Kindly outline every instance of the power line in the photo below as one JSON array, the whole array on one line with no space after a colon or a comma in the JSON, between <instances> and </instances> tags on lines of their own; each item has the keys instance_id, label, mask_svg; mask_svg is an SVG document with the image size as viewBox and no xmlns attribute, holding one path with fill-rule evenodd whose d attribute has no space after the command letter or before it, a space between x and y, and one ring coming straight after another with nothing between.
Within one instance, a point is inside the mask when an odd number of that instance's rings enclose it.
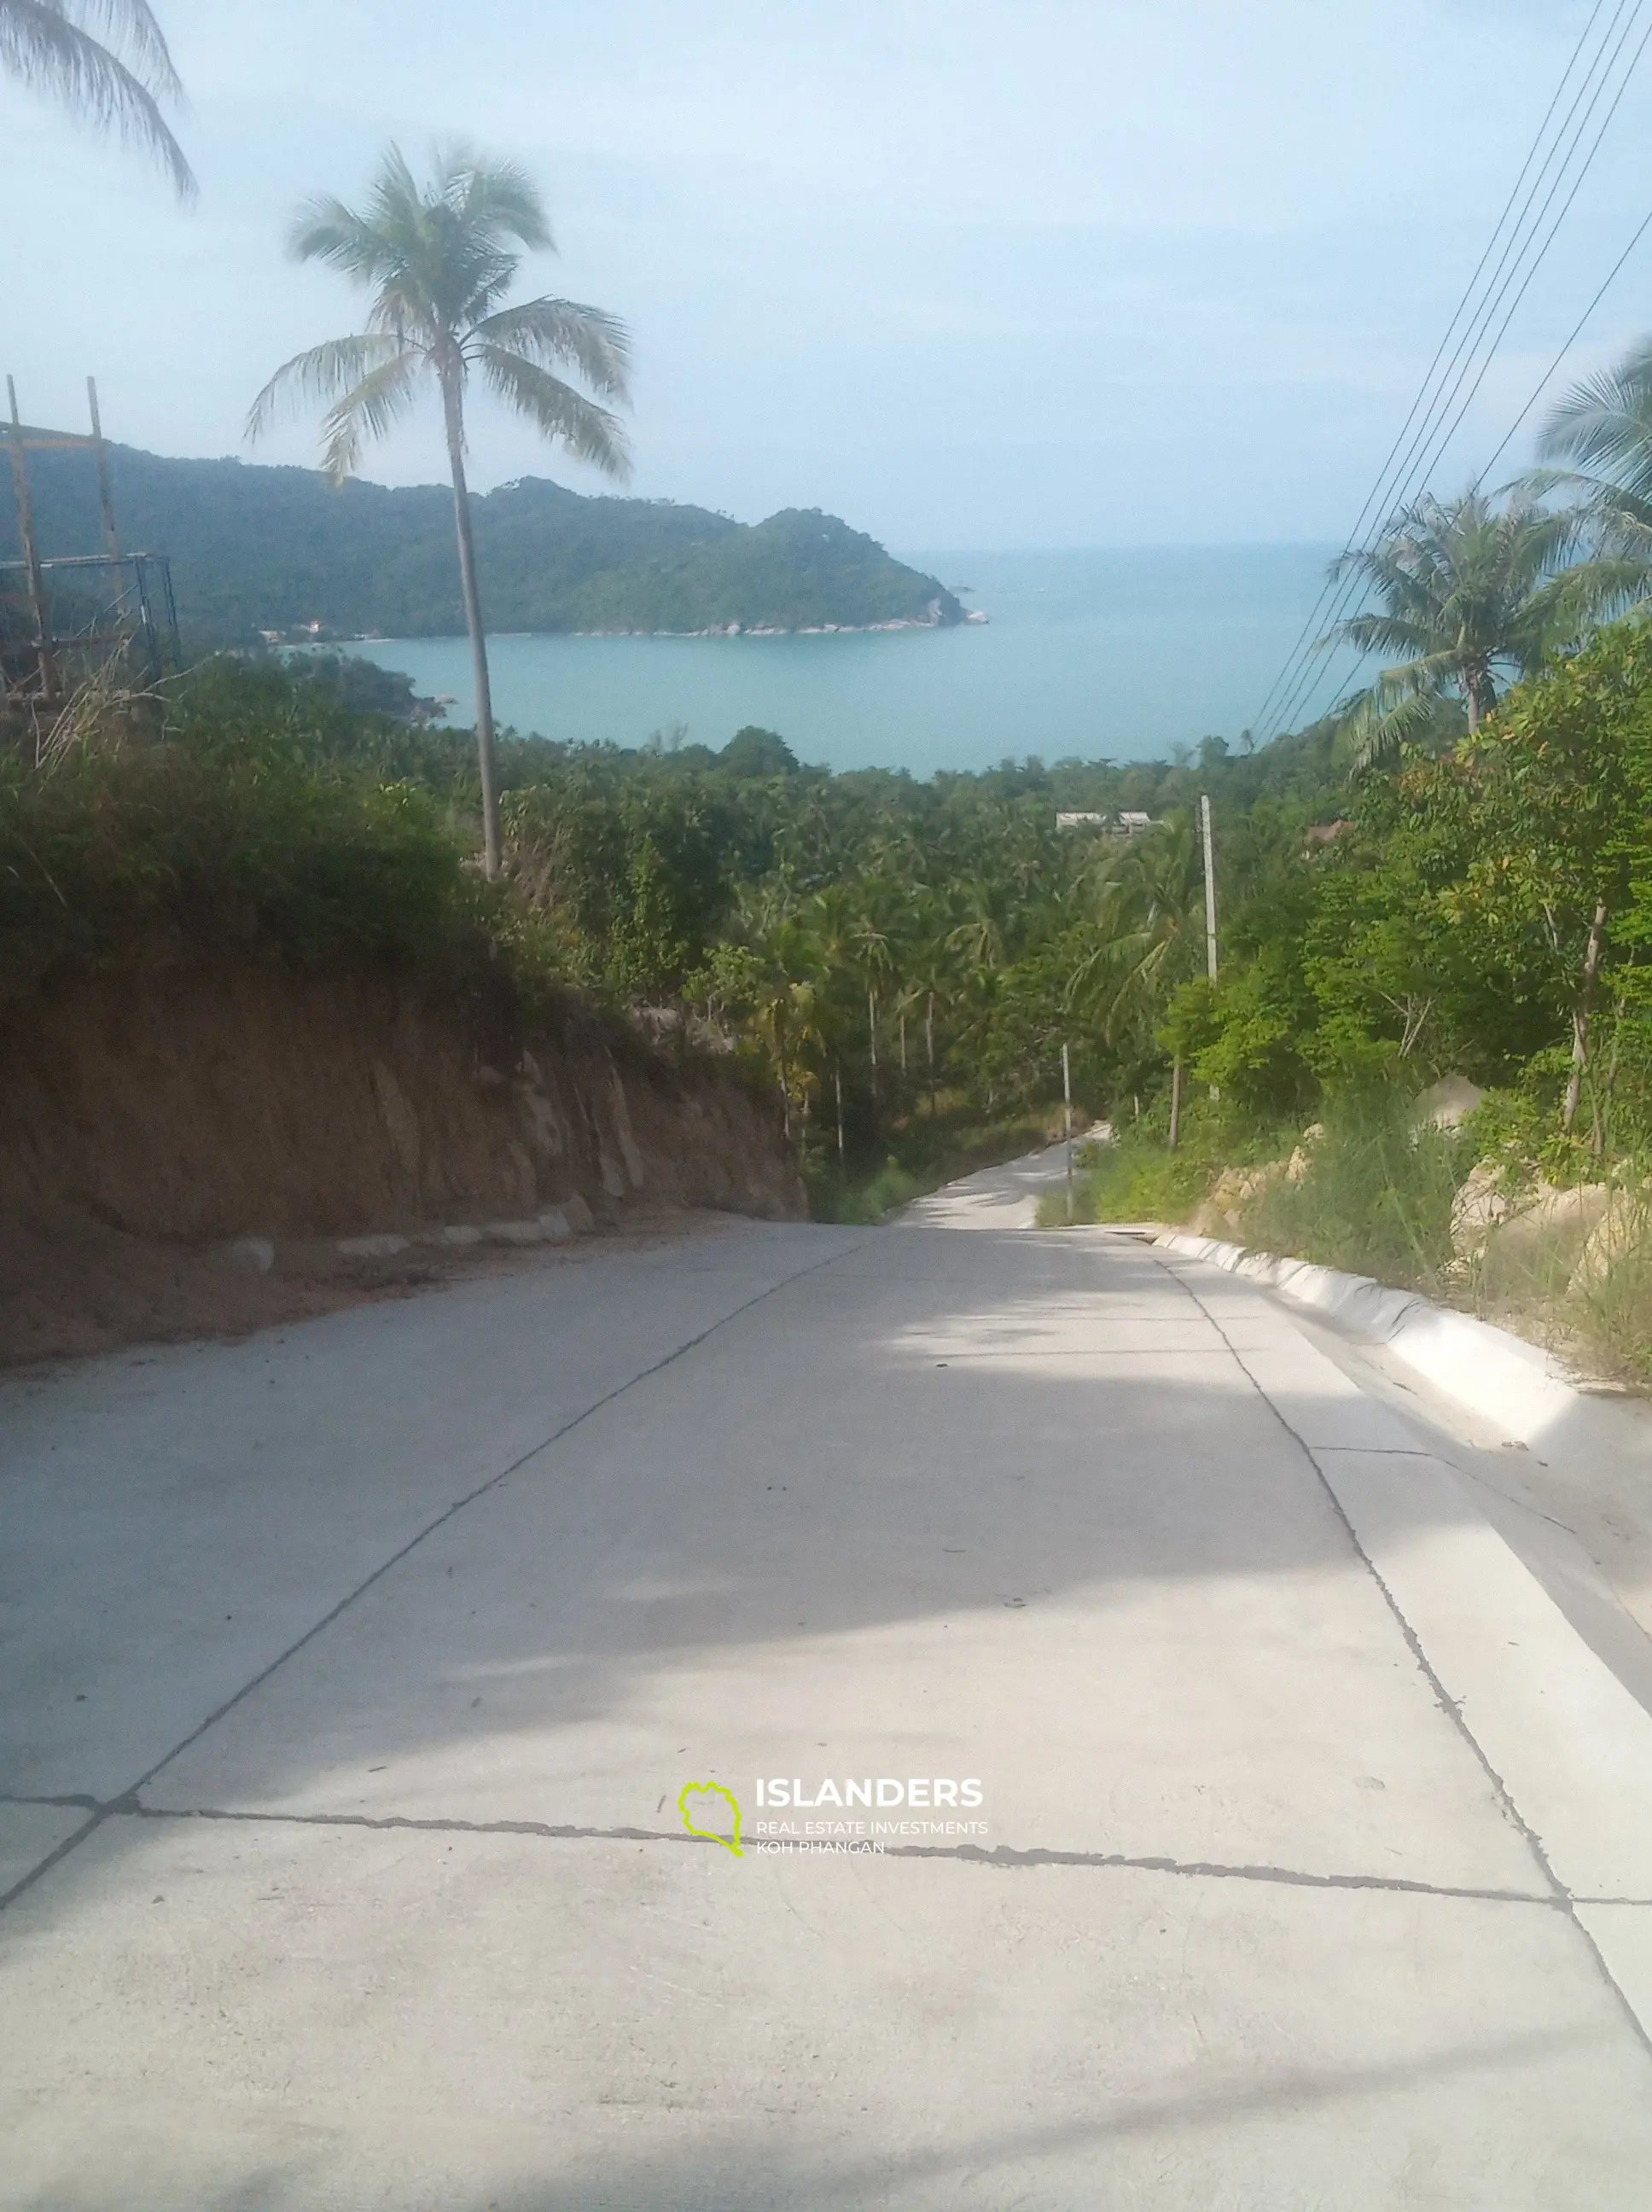
<instances>
[{"instance_id":1,"label":"power line","mask_svg":"<svg viewBox=\"0 0 1652 2212\"><path fill-rule=\"evenodd\" d=\"M1351 550L1380 501L1391 470L1430 390L1436 374L1510 216L1573 73L1587 46L1607 0L1597 0L1552 95L1491 236L1448 324L1409 410L1350 532L1346 544ZM1334 590L1334 577L1328 578L1252 725L1265 737L1267 711L1294 671L1297 657L1319 627L1321 611ZM1626 1L1619 0L1606 35L1608 40Z\"/></svg>"},{"instance_id":2,"label":"power line","mask_svg":"<svg viewBox=\"0 0 1652 2212\"><path fill-rule=\"evenodd\" d=\"M1636 27L1645 0L1636 0L1625 21L1625 0L1619 0L1596 52L1585 68L1558 131L1540 161L1543 143L1601 13L1604 0L1597 0L1491 236L1431 362L1430 369L1350 535L1348 551L1364 550L1359 533L1374 510L1383 518L1414 497L1464 418L1515 313L1586 178L1649 41L1652 28L1645 32L1613 92L1609 106L1568 189L1568 174ZM1325 672L1308 640L1329 616L1333 625L1357 589L1357 570L1339 575L1336 563L1255 720L1261 737L1289 726L1301 702L1319 690ZM1478 304L1470 311L1437 387L1430 397L1439 368L1518 202L1518 214ZM1483 353L1484 340L1512 289L1514 295ZM1563 190L1566 196L1552 223L1547 219ZM1393 465L1405 447L1398 471Z\"/></svg>"},{"instance_id":3,"label":"power line","mask_svg":"<svg viewBox=\"0 0 1652 2212\"><path fill-rule=\"evenodd\" d=\"M1510 443L1615 280L1652 224L1652 211L1649 211L1583 312L1499 444L1476 477L1476 484L1484 480Z\"/></svg>"},{"instance_id":4,"label":"power line","mask_svg":"<svg viewBox=\"0 0 1652 2212\"><path fill-rule=\"evenodd\" d=\"M1517 279L1520 283L1515 307L1537 270L1599 147L1606 126L1603 123L1562 210L1521 278L1521 269L1546 222L1639 14L1642 0L1622 26L1624 0L1620 0L1600 49L1586 71L1554 145L1551 147L1520 213L1522 226L1552 167L1554 173L1543 202L1525 236L1509 240L1471 326L1453 357L1450 388L1442 386L1406 457L1403 473L1390 499L1390 510L1401 512L1418 495L1484 378L1513 313L1512 307L1475 368L1475 362L1493 319ZM1311 649L1298 660L1288 696L1277 714L1280 725L1292 720L1322 689L1327 671ZM1330 608L1330 629L1345 615L1360 588L1358 562L1347 562L1332 580L1338 587ZM1454 419L1446 420L1472 374L1474 385ZM1606 117L1608 124L1635 64L1631 62Z\"/></svg>"},{"instance_id":5,"label":"power line","mask_svg":"<svg viewBox=\"0 0 1652 2212\"><path fill-rule=\"evenodd\" d=\"M1433 438L1396 504L1401 510L1420 490L1466 416L1520 305L1548 252L1588 173L1652 33L1652 26L1644 33L1619 82L1605 115L1559 209L1523 276L1520 265L1566 181L1566 173L1609 81L1611 73L1635 28L1642 0L1637 0L1636 15L1631 17L1585 111L1576 135L1540 210L1533 232L1489 305L1481 335L1518 278L1518 286L1476 370L1470 355L1444 404L1457 410ZM1305 657L1291 705L1293 709L1310 701L1323 689L1326 669ZM1333 616L1339 618L1357 591L1358 571L1351 567ZM1457 405L1456 402L1472 370L1474 380Z\"/></svg>"},{"instance_id":6,"label":"power line","mask_svg":"<svg viewBox=\"0 0 1652 2212\"><path fill-rule=\"evenodd\" d=\"M1485 292L1459 341L1442 381L1388 489L1373 529L1415 496L1442 448L1436 440L1439 424L1461 391L1491 319L1548 213L1643 3L1637 0L1626 24L1624 20L1625 0L1619 0L1598 50L1585 69L1559 131L1543 158ZM1289 724L1324 682L1324 665L1315 659L1317 644L1299 651L1288 672L1287 695L1275 711L1274 728ZM1334 566L1319 604L1322 611L1329 599L1328 623L1333 626L1345 612L1359 587L1357 563ZM1538 195L1559 155L1559 162L1546 198L1529 228L1525 228ZM1362 544L1356 533L1348 550L1369 550L1370 538ZM1562 92L1578 57L1575 54L1562 81ZM1589 102L1580 120L1578 109L1587 97Z\"/></svg>"}]
</instances>

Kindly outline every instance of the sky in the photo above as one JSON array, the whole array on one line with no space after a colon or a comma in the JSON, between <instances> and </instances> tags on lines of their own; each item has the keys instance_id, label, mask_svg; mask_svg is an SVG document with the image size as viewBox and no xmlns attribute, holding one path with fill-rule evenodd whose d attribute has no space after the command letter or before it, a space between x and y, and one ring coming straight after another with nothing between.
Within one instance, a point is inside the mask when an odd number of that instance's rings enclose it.
<instances>
[{"instance_id":1,"label":"sky","mask_svg":"<svg viewBox=\"0 0 1652 2212\"><path fill-rule=\"evenodd\" d=\"M592 301L625 318L635 339L635 494L700 503L750 520L786 506L827 507L900 550L1344 541L1493 225L1586 17L1586 0L1388 0L1377 9L1297 0L154 0L190 99L176 125L202 184L198 204L180 209L156 173L12 86L0 85L0 365L16 374L25 418L76 427L95 372L108 434L160 452L313 462L314 425L295 421L248 453L241 426L253 393L292 352L358 326L359 301L339 276L282 258L289 213L310 192L357 196L391 139L418 161L437 137L459 137L525 163L546 194L561 252L525 264L521 288ZM1652 52L1436 482L1458 486L1496 446L1652 201ZM471 428L476 484L541 473L589 491L604 485L479 397ZM1652 234L1568 358L1563 385L1652 329ZM374 452L364 472L387 483L434 481L443 471L434 407Z\"/></svg>"}]
</instances>

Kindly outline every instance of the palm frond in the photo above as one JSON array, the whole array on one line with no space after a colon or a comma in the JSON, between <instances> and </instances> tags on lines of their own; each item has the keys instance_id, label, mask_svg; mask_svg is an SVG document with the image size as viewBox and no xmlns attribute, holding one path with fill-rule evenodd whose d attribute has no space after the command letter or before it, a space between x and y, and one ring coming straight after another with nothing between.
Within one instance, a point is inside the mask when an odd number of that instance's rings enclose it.
<instances>
[{"instance_id":1,"label":"palm frond","mask_svg":"<svg viewBox=\"0 0 1652 2212\"><path fill-rule=\"evenodd\" d=\"M364 439L382 437L412 401L424 357L410 349L395 356L372 371L338 400L322 419L325 441L322 467L335 483L340 483L356 472Z\"/></svg>"},{"instance_id":2,"label":"palm frond","mask_svg":"<svg viewBox=\"0 0 1652 2212\"><path fill-rule=\"evenodd\" d=\"M362 284L374 283L384 274L391 258L384 232L332 195L319 195L303 203L296 211L288 229L286 248L290 258L299 261L320 260ZM400 158L392 148L391 156Z\"/></svg>"},{"instance_id":3,"label":"palm frond","mask_svg":"<svg viewBox=\"0 0 1652 2212\"><path fill-rule=\"evenodd\" d=\"M1641 496L1652 496L1652 341L1637 346L1615 368L1600 371L1576 385L1551 410L1540 434L1540 451L1545 459L1567 459Z\"/></svg>"},{"instance_id":4,"label":"palm frond","mask_svg":"<svg viewBox=\"0 0 1652 2212\"><path fill-rule=\"evenodd\" d=\"M1328 649L1339 645L1350 645L1363 653L1384 653L1415 655L1427 649L1429 640L1425 628L1412 617L1368 611L1343 620L1315 643L1315 650Z\"/></svg>"},{"instance_id":5,"label":"palm frond","mask_svg":"<svg viewBox=\"0 0 1652 2212\"><path fill-rule=\"evenodd\" d=\"M597 308L581 303L545 296L491 314L476 325L471 336L483 344L501 347L541 368L572 367L601 396L623 404L629 398L629 333L623 322Z\"/></svg>"},{"instance_id":6,"label":"palm frond","mask_svg":"<svg viewBox=\"0 0 1652 2212\"><path fill-rule=\"evenodd\" d=\"M437 145L434 159L435 191L464 227L495 240L513 239L527 252L554 250L554 240L541 195L526 170L514 161L483 157L463 141L451 140Z\"/></svg>"},{"instance_id":7,"label":"palm frond","mask_svg":"<svg viewBox=\"0 0 1652 2212\"><path fill-rule=\"evenodd\" d=\"M549 372L503 347L484 343L477 347L476 355L485 379L495 393L538 427L543 434L565 447L574 457L612 477L623 479L629 471L629 454L624 428L616 416Z\"/></svg>"},{"instance_id":8,"label":"palm frond","mask_svg":"<svg viewBox=\"0 0 1652 2212\"><path fill-rule=\"evenodd\" d=\"M1652 589L1652 574L1645 556L1625 553L1614 557L1607 555L1576 562L1546 581L1527 603L1524 621L1530 630L1534 650L1518 653L1523 671L1579 642L1582 634L1598 624L1615 619L1644 599Z\"/></svg>"},{"instance_id":9,"label":"palm frond","mask_svg":"<svg viewBox=\"0 0 1652 2212\"><path fill-rule=\"evenodd\" d=\"M1442 696L1460 675L1455 655L1447 647L1382 669L1370 690L1384 714L1401 703L1420 698Z\"/></svg>"},{"instance_id":10,"label":"palm frond","mask_svg":"<svg viewBox=\"0 0 1652 2212\"><path fill-rule=\"evenodd\" d=\"M179 97L180 90L164 38L144 0L83 0L82 12L101 20L114 38L123 39L131 57L131 65L73 18L69 0L0 0L0 67L27 86L41 89L99 129L113 130L122 139L149 152L161 163L180 198L193 198L198 188L187 161L160 110L159 97Z\"/></svg>"},{"instance_id":11,"label":"palm frond","mask_svg":"<svg viewBox=\"0 0 1652 2212\"><path fill-rule=\"evenodd\" d=\"M283 411L295 411L304 405L337 402L353 388L408 352L386 334L365 332L324 343L293 357L275 373L253 402L244 429L249 441L258 439Z\"/></svg>"},{"instance_id":12,"label":"palm frond","mask_svg":"<svg viewBox=\"0 0 1652 2212\"><path fill-rule=\"evenodd\" d=\"M182 100L184 94L164 33L147 0L78 0L78 13L101 26L106 43L124 51L129 65L158 97Z\"/></svg>"},{"instance_id":13,"label":"palm frond","mask_svg":"<svg viewBox=\"0 0 1652 2212\"><path fill-rule=\"evenodd\" d=\"M1467 713L1457 702L1443 698L1438 692L1416 691L1389 702L1374 687L1347 702L1335 720L1336 732L1351 750L1350 774L1356 778L1393 763L1406 746L1426 745L1435 750L1467 727Z\"/></svg>"}]
</instances>

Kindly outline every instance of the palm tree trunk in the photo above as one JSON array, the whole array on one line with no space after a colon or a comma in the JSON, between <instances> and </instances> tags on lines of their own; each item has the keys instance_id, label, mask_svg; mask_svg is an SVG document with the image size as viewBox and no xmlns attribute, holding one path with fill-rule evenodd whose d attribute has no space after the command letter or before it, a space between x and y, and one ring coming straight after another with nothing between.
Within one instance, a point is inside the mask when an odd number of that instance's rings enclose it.
<instances>
[{"instance_id":1,"label":"palm tree trunk","mask_svg":"<svg viewBox=\"0 0 1652 2212\"><path fill-rule=\"evenodd\" d=\"M841 1170L845 1157L845 1133L841 1062L834 1059L834 1077L836 1112L836 1132L837 1151Z\"/></svg>"},{"instance_id":2,"label":"palm tree trunk","mask_svg":"<svg viewBox=\"0 0 1652 2212\"><path fill-rule=\"evenodd\" d=\"M501 864L501 835L493 715L484 629L476 572L471 520L465 466L462 404L455 372L444 369L440 380L453 494L462 593L472 654L477 714L477 741L483 805L484 874L489 878L498 878Z\"/></svg>"},{"instance_id":3,"label":"palm tree trunk","mask_svg":"<svg viewBox=\"0 0 1652 2212\"><path fill-rule=\"evenodd\" d=\"M879 1080L878 1051L877 1008L877 994L874 987L868 986L868 1010L871 1077L872 1100L875 1114L879 1103Z\"/></svg>"},{"instance_id":4,"label":"palm tree trunk","mask_svg":"<svg viewBox=\"0 0 1652 2212\"><path fill-rule=\"evenodd\" d=\"M1608 911L1606 902L1598 902L1594 914L1573 1018L1572 1063L1563 1111L1563 1129L1570 1134L1580 1104L1582 1076L1587 1065L1590 1012L1603 947L1604 930Z\"/></svg>"},{"instance_id":5,"label":"palm tree trunk","mask_svg":"<svg viewBox=\"0 0 1652 2212\"><path fill-rule=\"evenodd\" d=\"M899 1018L899 1047L901 1072L903 1079L908 1075L907 1021L906 1009L902 1006Z\"/></svg>"},{"instance_id":6,"label":"palm tree trunk","mask_svg":"<svg viewBox=\"0 0 1652 2212\"><path fill-rule=\"evenodd\" d=\"M934 1116L936 1110L934 1029L934 1006L935 994L932 988L927 994L926 1028L926 1033L928 1085L931 1117Z\"/></svg>"}]
</instances>

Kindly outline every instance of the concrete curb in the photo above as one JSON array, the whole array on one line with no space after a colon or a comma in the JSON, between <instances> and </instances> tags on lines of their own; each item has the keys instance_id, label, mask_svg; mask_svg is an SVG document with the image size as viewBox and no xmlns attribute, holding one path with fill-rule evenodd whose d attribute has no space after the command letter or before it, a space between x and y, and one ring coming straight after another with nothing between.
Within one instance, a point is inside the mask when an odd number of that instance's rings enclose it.
<instances>
[{"instance_id":1,"label":"concrete curb","mask_svg":"<svg viewBox=\"0 0 1652 2212\"><path fill-rule=\"evenodd\" d=\"M1492 1421L1502 1431L1524 1443L1536 1441L1580 1407L1583 1395L1552 1357L1497 1327L1434 1305L1422 1296L1388 1289L1373 1280L1180 1232L1157 1235L1155 1245L1240 1275L1387 1346L1398 1358L1470 1410Z\"/></svg>"},{"instance_id":2,"label":"concrete curb","mask_svg":"<svg viewBox=\"0 0 1652 2212\"><path fill-rule=\"evenodd\" d=\"M567 1243L593 1231L596 1221L584 1196L576 1194L559 1205L544 1207L530 1218L498 1220L478 1224L451 1224L429 1226L406 1232L391 1231L368 1232L332 1240L332 1251L342 1259L368 1261L391 1259L419 1247L455 1249L477 1246L486 1243L520 1247ZM278 1255L275 1240L259 1237L243 1237L218 1249L222 1262L244 1272L267 1275L276 1264Z\"/></svg>"}]
</instances>

